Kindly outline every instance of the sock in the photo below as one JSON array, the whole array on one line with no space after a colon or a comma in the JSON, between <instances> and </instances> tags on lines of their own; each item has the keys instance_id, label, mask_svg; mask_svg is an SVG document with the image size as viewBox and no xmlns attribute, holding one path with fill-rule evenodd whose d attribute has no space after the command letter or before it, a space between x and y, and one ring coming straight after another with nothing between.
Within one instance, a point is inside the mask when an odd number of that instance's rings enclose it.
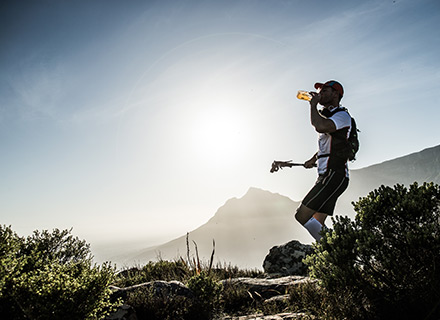
<instances>
[{"instance_id":1,"label":"sock","mask_svg":"<svg viewBox=\"0 0 440 320\"><path fill-rule=\"evenodd\" d=\"M320 232L321 232L323 225L322 227L321 223L314 218L312 217L303 225L317 242L318 241L322 238L321 237Z\"/></svg>"}]
</instances>

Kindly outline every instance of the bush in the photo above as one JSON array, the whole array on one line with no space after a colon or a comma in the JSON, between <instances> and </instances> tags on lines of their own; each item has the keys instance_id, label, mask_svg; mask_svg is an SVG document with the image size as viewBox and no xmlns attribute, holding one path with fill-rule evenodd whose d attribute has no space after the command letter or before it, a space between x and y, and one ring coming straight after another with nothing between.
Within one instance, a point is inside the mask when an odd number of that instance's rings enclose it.
<instances>
[{"instance_id":1,"label":"bush","mask_svg":"<svg viewBox=\"0 0 440 320\"><path fill-rule=\"evenodd\" d=\"M440 242L440 189L438 185L428 184L419 185L415 183L408 189L398 184L394 188L382 186L354 204L357 214L354 221L346 217L337 217L334 221L333 230L325 234L319 243L315 245L315 253L306 259L312 276L319 279L324 288L330 293L337 296L348 295L352 296L352 303L360 307L357 317L350 314L350 318L363 318L386 319L392 318L407 319L438 319L440 315ZM341 309L340 319L348 316Z\"/></svg>"},{"instance_id":2,"label":"bush","mask_svg":"<svg viewBox=\"0 0 440 320\"><path fill-rule=\"evenodd\" d=\"M72 236L68 230L61 231L56 229L52 233L35 231L33 235L25 239L16 235L10 227L0 226L0 260L1 264L0 281L0 314L9 319L101 319L109 312L116 303L111 303L109 286L114 278L114 269L108 263L99 267L92 265L92 258L88 244Z\"/></svg>"},{"instance_id":3,"label":"bush","mask_svg":"<svg viewBox=\"0 0 440 320\"><path fill-rule=\"evenodd\" d=\"M134 285L157 280L170 281L174 280L182 282L189 279L194 273L182 259L177 261L170 261L162 260L155 262L148 262L144 267L135 267L124 270L119 273L115 285L122 287L126 287Z\"/></svg>"},{"instance_id":4,"label":"bush","mask_svg":"<svg viewBox=\"0 0 440 320\"><path fill-rule=\"evenodd\" d=\"M246 286L238 284L231 284L228 280L224 284L223 289L221 295L221 305L225 313L229 314L240 315L244 315L248 313L252 313L255 308L255 300L248 290Z\"/></svg>"},{"instance_id":5,"label":"bush","mask_svg":"<svg viewBox=\"0 0 440 320\"><path fill-rule=\"evenodd\" d=\"M211 319L219 308L220 297L222 290L222 286L215 279L212 275L205 271L201 272L189 278L187 282L187 286L192 292L194 296L182 296L174 294L166 290L157 290L154 285L148 286L142 286L131 291L126 298L125 302L134 308L139 319L161 320L166 319L173 320L182 319L200 320ZM156 265L164 266L163 262Z\"/></svg>"},{"instance_id":6,"label":"bush","mask_svg":"<svg viewBox=\"0 0 440 320\"><path fill-rule=\"evenodd\" d=\"M222 285L217 281L208 272L202 271L201 273L194 276L190 278L187 285L189 289L193 292L196 297L199 310L200 319L210 319L218 307L220 299L220 295L222 291Z\"/></svg>"},{"instance_id":7,"label":"bush","mask_svg":"<svg viewBox=\"0 0 440 320\"><path fill-rule=\"evenodd\" d=\"M148 287L143 287L129 293L125 302L134 308L138 319L161 320L174 320L197 319L197 310L192 299L183 296L167 295L169 294L158 295L154 290L154 286Z\"/></svg>"},{"instance_id":8,"label":"bush","mask_svg":"<svg viewBox=\"0 0 440 320\"><path fill-rule=\"evenodd\" d=\"M215 268L210 268L211 264L199 261L191 265L181 258L174 261L160 260L156 262L148 262L145 266L126 269L119 273L115 285L121 287L125 287L158 280L168 281L175 280L185 283L194 293L196 299L176 296L162 296L154 294L151 289L142 288L129 294L125 302L134 307L139 319L208 319L220 312L243 314L250 310L255 311L256 302L245 288L228 285L221 286L219 281L238 277L264 277L263 272L258 270L242 270L235 266L218 264ZM201 269L192 267L197 264Z\"/></svg>"},{"instance_id":9,"label":"bush","mask_svg":"<svg viewBox=\"0 0 440 320\"><path fill-rule=\"evenodd\" d=\"M8 319L12 319L18 306L14 302L10 293L13 287L12 284L14 279L18 278L26 260L20 257L20 249L23 243L23 239L18 236L10 227L0 225L0 314Z\"/></svg>"},{"instance_id":10,"label":"bush","mask_svg":"<svg viewBox=\"0 0 440 320\"><path fill-rule=\"evenodd\" d=\"M350 291L342 292L342 294L332 294L318 283L310 281L291 287L289 291L289 309L295 312L299 312L306 313L310 319L334 320L349 319L359 319L359 315L362 314L362 303L359 303L358 299Z\"/></svg>"}]
</instances>

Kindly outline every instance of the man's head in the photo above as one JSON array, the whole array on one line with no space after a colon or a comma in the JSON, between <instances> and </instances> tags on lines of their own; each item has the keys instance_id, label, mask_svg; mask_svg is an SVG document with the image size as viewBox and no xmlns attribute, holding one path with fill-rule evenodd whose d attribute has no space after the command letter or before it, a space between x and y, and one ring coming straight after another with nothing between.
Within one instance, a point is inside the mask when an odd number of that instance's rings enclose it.
<instances>
[{"instance_id":1,"label":"man's head","mask_svg":"<svg viewBox=\"0 0 440 320\"><path fill-rule=\"evenodd\" d=\"M320 101L320 104L325 104L332 103L332 101L336 101L339 103L342 98L344 94L344 90L341 84L335 80L331 80L324 83L315 83L314 87L318 90L319 93L324 96L322 101Z\"/></svg>"}]
</instances>

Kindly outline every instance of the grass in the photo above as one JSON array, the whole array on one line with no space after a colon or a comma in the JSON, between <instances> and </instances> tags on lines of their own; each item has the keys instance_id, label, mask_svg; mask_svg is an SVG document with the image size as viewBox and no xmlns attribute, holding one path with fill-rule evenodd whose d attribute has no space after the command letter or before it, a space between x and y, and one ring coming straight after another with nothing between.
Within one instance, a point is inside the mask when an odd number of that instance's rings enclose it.
<instances>
[{"instance_id":1,"label":"grass","mask_svg":"<svg viewBox=\"0 0 440 320\"><path fill-rule=\"evenodd\" d=\"M115 285L119 287L127 287L139 284L158 280L169 281L177 280L189 287L195 295L195 299L179 296L163 295L159 296L153 292L154 288L140 288L128 294L125 302L135 309L138 319L166 319L181 320L216 319L226 316L236 316L259 313L268 314L274 314L291 311L303 310L303 304L299 304L293 299L288 299L284 301L267 303L258 293L251 293L242 285L234 285L227 281L221 281L240 277L261 278L266 277L262 271L255 269L241 269L230 264L222 264L212 265L215 251L215 242L213 242L213 248L211 259L206 262L200 261L197 250L197 244L195 243L195 255L192 259L188 250L186 259L181 257L171 261L160 260L156 262L150 262L143 266L138 266L122 270L117 276ZM297 295L292 287L291 297ZM187 246L189 249L189 238L187 234Z\"/></svg>"},{"instance_id":2,"label":"grass","mask_svg":"<svg viewBox=\"0 0 440 320\"><path fill-rule=\"evenodd\" d=\"M205 262L199 260L196 243L195 258L190 258L189 249L185 260L181 257L171 261L160 260L156 262L150 262L145 265L125 269L118 274L115 285L119 287L126 287L157 280L170 281L177 280L186 285L195 294L195 299L181 296L164 295L157 295L152 287L148 288L141 287L128 294L125 303L131 306L135 309L138 319L185 320L199 320L220 319L224 317L234 317L252 314L272 315L287 312L304 314L301 319L337 320L342 319L365 319L359 307L352 302L353 298L349 292L342 292L338 294L330 294L316 282L306 282L290 287L287 292L288 299L266 301L257 293L248 291L245 286L234 284L225 280L241 277L264 278L265 274L258 270L244 270L232 265L213 265L213 260L215 249L215 243L213 243L213 253L210 260ZM189 241L187 235L187 243L189 248Z\"/></svg>"},{"instance_id":3,"label":"grass","mask_svg":"<svg viewBox=\"0 0 440 320\"><path fill-rule=\"evenodd\" d=\"M209 273L212 277L218 281L241 277L262 278L265 276L263 272L257 269L244 270L232 265L223 265L219 264L210 269L202 267L197 270L192 269L182 258L174 261L160 260L156 262L149 262L145 265L125 269L119 272L115 285L119 287L126 287L142 283L159 280L168 281L176 280L185 283L192 277L197 274L202 272Z\"/></svg>"},{"instance_id":4,"label":"grass","mask_svg":"<svg viewBox=\"0 0 440 320\"><path fill-rule=\"evenodd\" d=\"M289 312L305 313L304 319L339 319L330 315L338 313L337 307L349 305L345 300L349 300L349 296L338 299L330 295L315 282L307 282L290 287L287 293L288 299L277 301L266 301L257 294L249 292L244 285L234 285L227 281L220 285L222 280L240 277L264 277L264 273L257 270L243 270L229 265L212 267L202 267L196 270L191 268L182 258L175 261L164 261L150 262L144 266L128 269L119 273L116 284L119 288L156 280L162 280L167 281L176 280L180 281L189 287L199 299L194 299L178 296L158 296L150 289L141 288L129 294L125 302L133 307L136 311L138 319L167 319L180 320L216 319L227 316L233 317L259 313L267 315Z\"/></svg>"}]
</instances>

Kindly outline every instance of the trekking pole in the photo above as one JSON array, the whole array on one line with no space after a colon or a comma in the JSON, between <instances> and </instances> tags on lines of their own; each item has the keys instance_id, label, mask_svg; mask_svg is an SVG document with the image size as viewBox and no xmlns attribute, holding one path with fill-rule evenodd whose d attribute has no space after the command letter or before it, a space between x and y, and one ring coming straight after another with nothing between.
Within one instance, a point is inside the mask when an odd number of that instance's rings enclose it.
<instances>
[{"instance_id":1,"label":"trekking pole","mask_svg":"<svg viewBox=\"0 0 440 320\"><path fill-rule=\"evenodd\" d=\"M282 168L287 167L300 166L305 167L304 163L293 163L292 160L286 161L275 161L277 160L273 161L272 166L270 171L271 173L276 172L280 169L284 169ZM315 165L314 165L315 167L317 166Z\"/></svg>"}]
</instances>

